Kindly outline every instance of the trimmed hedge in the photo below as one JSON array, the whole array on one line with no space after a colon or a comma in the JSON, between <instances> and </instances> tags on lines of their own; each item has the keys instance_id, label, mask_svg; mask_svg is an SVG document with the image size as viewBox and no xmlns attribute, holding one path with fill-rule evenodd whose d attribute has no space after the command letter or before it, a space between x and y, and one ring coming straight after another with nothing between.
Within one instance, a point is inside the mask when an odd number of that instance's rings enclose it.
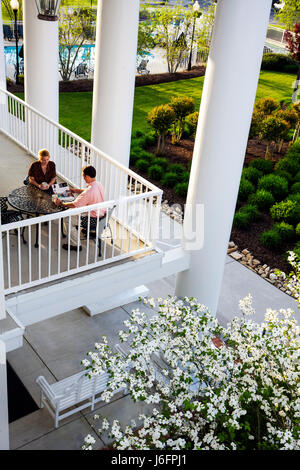
<instances>
[{"instance_id":1,"label":"trimmed hedge","mask_svg":"<svg viewBox=\"0 0 300 470\"><path fill-rule=\"evenodd\" d=\"M257 158L255 159L254 159L250 162L249 167L255 168L262 172L263 174L267 174L271 173L273 169L273 165L271 161L270 160L266 160L262 158Z\"/></svg>"},{"instance_id":2,"label":"trimmed hedge","mask_svg":"<svg viewBox=\"0 0 300 470\"><path fill-rule=\"evenodd\" d=\"M255 192L255 186L249 181L244 177L242 177L240 181L240 183L238 195L238 199L242 201L246 201L248 199L249 195Z\"/></svg>"},{"instance_id":3,"label":"trimmed hedge","mask_svg":"<svg viewBox=\"0 0 300 470\"><path fill-rule=\"evenodd\" d=\"M295 225L295 224L299 223L300 217L300 204L295 201L289 200L279 202L273 205L270 210L271 217L275 221L281 222L282 221L291 224Z\"/></svg>"},{"instance_id":4,"label":"trimmed hedge","mask_svg":"<svg viewBox=\"0 0 300 470\"><path fill-rule=\"evenodd\" d=\"M244 206L236 212L235 216L234 217L233 224L236 228L241 229L247 229L251 223L259 217L259 213L257 207L249 204Z\"/></svg>"},{"instance_id":5,"label":"trimmed hedge","mask_svg":"<svg viewBox=\"0 0 300 470\"><path fill-rule=\"evenodd\" d=\"M284 159L278 161L275 166L275 170L281 170L289 173L293 176L297 174L300 169L300 163L294 158L290 156L289 157L282 158Z\"/></svg>"},{"instance_id":6,"label":"trimmed hedge","mask_svg":"<svg viewBox=\"0 0 300 470\"><path fill-rule=\"evenodd\" d=\"M269 209L275 202L275 200L271 192L264 190L266 189L261 189L256 191L256 193L250 195L248 199L248 203L257 206L257 208L261 211L265 211Z\"/></svg>"},{"instance_id":7,"label":"trimmed hedge","mask_svg":"<svg viewBox=\"0 0 300 470\"><path fill-rule=\"evenodd\" d=\"M291 224L287 224L286 222L282 222L274 225L274 229L278 232L282 241L287 241L292 239L295 233L294 228Z\"/></svg>"},{"instance_id":8,"label":"trimmed hedge","mask_svg":"<svg viewBox=\"0 0 300 470\"><path fill-rule=\"evenodd\" d=\"M263 175L262 171L259 170L253 167L248 167L243 170L242 175L244 177L253 184L256 185L258 181Z\"/></svg>"},{"instance_id":9,"label":"trimmed hedge","mask_svg":"<svg viewBox=\"0 0 300 470\"><path fill-rule=\"evenodd\" d=\"M271 192L277 202L283 199L287 196L288 192L288 184L287 180L277 175L271 174L262 177L258 182L258 189L264 189L267 191Z\"/></svg>"},{"instance_id":10,"label":"trimmed hedge","mask_svg":"<svg viewBox=\"0 0 300 470\"><path fill-rule=\"evenodd\" d=\"M151 163L149 160L144 159L140 158L141 159L137 160L136 165L135 165L138 171L145 172L147 171Z\"/></svg>"},{"instance_id":11,"label":"trimmed hedge","mask_svg":"<svg viewBox=\"0 0 300 470\"><path fill-rule=\"evenodd\" d=\"M174 189L176 194L182 197L186 197L188 189L188 182L177 183Z\"/></svg>"},{"instance_id":12,"label":"trimmed hedge","mask_svg":"<svg viewBox=\"0 0 300 470\"><path fill-rule=\"evenodd\" d=\"M293 194L300 193L300 182L298 182L294 183L291 187L290 192Z\"/></svg>"},{"instance_id":13,"label":"trimmed hedge","mask_svg":"<svg viewBox=\"0 0 300 470\"><path fill-rule=\"evenodd\" d=\"M167 186L168 187L175 187L175 185L181 182L178 174L171 172L167 172L163 177L161 181L163 185Z\"/></svg>"},{"instance_id":14,"label":"trimmed hedge","mask_svg":"<svg viewBox=\"0 0 300 470\"><path fill-rule=\"evenodd\" d=\"M283 54L273 53L265 53L263 56L261 67L262 70L267 70L283 72L290 73L296 73L298 69L298 65L296 61L287 55Z\"/></svg>"},{"instance_id":15,"label":"trimmed hedge","mask_svg":"<svg viewBox=\"0 0 300 470\"><path fill-rule=\"evenodd\" d=\"M160 181L163 175L164 170L163 169L162 167L156 164L150 166L147 171L147 175L151 178L155 180Z\"/></svg>"},{"instance_id":16,"label":"trimmed hedge","mask_svg":"<svg viewBox=\"0 0 300 470\"><path fill-rule=\"evenodd\" d=\"M271 229L262 233L260 237L260 241L262 245L266 248L270 250L278 250L282 243L282 240L278 231L274 228Z\"/></svg>"}]
</instances>

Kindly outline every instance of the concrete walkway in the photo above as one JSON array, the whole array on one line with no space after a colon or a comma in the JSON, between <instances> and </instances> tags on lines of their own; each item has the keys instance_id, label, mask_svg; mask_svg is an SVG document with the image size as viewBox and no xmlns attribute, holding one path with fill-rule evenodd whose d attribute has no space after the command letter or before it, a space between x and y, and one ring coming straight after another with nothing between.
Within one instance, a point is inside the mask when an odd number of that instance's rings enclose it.
<instances>
[{"instance_id":1,"label":"concrete walkway","mask_svg":"<svg viewBox=\"0 0 300 470\"><path fill-rule=\"evenodd\" d=\"M94 345L104 334L112 346L119 342L118 331L124 328L123 321L127 319L132 309L138 306L152 314L151 310L137 302L134 302L92 317L87 316L83 309L77 309L27 327L25 332L23 348L8 353L7 359L37 404L39 403L39 391L35 383L36 377L43 374L50 384L74 374L82 369L80 363L87 352L94 349ZM87 410L77 413L63 421L58 429L55 429L53 419L44 408L10 424L10 449L56 450L65 449L79 450L85 436L90 433L96 437L96 450L105 447L109 441L107 437L100 437L92 427L98 424L92 419L96 412L111 419L118 418L126 425L131 419L135 419L145 409L145 405L134 405L127 396L119 396L110 404L99 403L94 412ZM299 321L300 315L295 301L290 297L256 274L227 255L224 271L224 276L217 316L223 326L236 315L240 315L238 301L249 293L253 295L257 321L262 321L266 308L293 308ZM180 244L182 226L172 220L165 214L161 212L158 247L165 251ZM19 159L12 152L9 156L9 163L2 162L0 166L6 176L6 185L16 188L16 169L20 181L31 158ZM149 284L149 297L164 297L175 292L175 275Z\"/></svg>"}]
</instances>

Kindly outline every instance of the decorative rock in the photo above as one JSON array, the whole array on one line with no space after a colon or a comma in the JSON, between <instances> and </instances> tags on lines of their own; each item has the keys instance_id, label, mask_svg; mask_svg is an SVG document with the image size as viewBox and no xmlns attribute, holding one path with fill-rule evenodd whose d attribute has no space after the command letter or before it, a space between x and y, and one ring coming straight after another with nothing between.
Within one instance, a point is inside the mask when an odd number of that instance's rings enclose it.
<instances>
[{"instance_id":1,"label":"decorative rock","mask_svg":"<svg viewBox=\"0 0 300 470\"><path fill-rule=\"evenodd\" d=\"M236 247L235 243L232 241L230 241L228 245L229 248L232 248Z\"/></svg>"},{"instance_id":2,"label":"decorative rock","mask_svg":"<svg viewBox=\"0 0 300 470\"><path fill-rule=\"evenodd\" d=\"M238 261L241 260L242 256L239 252L236 251L230 254L230 256L234 258L234 259Z\"/></svg>"},{"instance_id":3,"label":"decorative rock","mask_svg":"<svg viewBox=\"0 0 300 470\"><path fill-rule=\"evenodd\" d=\"M271 274L269 276L270 280L274 281L277 280L277 275L273 273L269 273Z\"/></svg>"},{"instance_id":4,"label":"decorative rock","mask_svg":"<svg viewBox=\"0 0 300 470\"><path fill-rule=\"evenodd\" d=\"M243 251L242 249L242 254L246 255L250 253L249 250L245 249Z\"/></svg>"},{"instance_id":5,"label":"decorative rock","mask_svg":"<svg viewBox=\"0 0 300 470\"><path fill-rule=\"evenodd\" d=\"M229 254L236 251L237 250L237 246L233 246L235 247L232 247L227 250L227 254Z\"/></svg>"}]
</instances>

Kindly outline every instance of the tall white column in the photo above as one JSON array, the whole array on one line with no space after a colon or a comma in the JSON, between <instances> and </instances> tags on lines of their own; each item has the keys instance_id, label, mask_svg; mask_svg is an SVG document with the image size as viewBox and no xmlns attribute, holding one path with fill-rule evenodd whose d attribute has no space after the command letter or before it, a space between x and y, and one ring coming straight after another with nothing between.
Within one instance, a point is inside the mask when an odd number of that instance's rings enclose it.
<instances>
[{"instance_id":1,"label":"tall white column","mask_svg":"<svg viewBox=\"0 0 300 470\"><path fill-rule=\"evenodd\" d=\"M139 13L139 0L98 0L98 8L96 42L96 48L95 53L96 57L94 81L92 123L92 143L110 156L128 167L131 135L136 65L136 59Z\"/></svg>"},{"instance_id":2,"label":"tall white column","mask_svg":"<svg viewBox=\"0 0 300 470\"><path fill-rule=\"evenodd\" d=\"M58 122L59 108L59 94L58 71L58 21L45 21L37 18L38 11L34 0L23 0L24 41L24 63L25 101L32 106L44 114Z\"/></svg>"},{"instance_id":3,"label":"tall white column","mask_svg":"<svg viewBox=\"0 0 300 470\"><path fill-rule=\"evenodd\" d=\"M5 89L6 89L6 67L4 49L3 27L2 12L2 2L0 1L0 52L0 88Z\"/></svg>"},{"instance_id":4,"label":"tall white column","mask_svg":"<svg viewBox=\"0 0 300 470\"><path fill-rule=\"evenodd\" d=\"M176 296L194 296L203 304L207 305L212 313L216 313L223 275L224 265L233 219L255 98L271 5L271 0L218 0L211 47L207 67L202 97L187 199L188 210L184 223L184 228L196 223L197 204L204 204L204 242L203 247L192 252L190 269L177 276Z\"/></svg>"},{"instance_id":5,"label":"tall white column","mask_svg":"<svg viewBox=\"0 0 300 470\"><path fill-rule=\"evenodd\" d=\"M9 450L9 436L8 413L7 385L6 359L6 352L5 343L0 340L0 401L0 450Z\"/></svg>"}]
</instances>

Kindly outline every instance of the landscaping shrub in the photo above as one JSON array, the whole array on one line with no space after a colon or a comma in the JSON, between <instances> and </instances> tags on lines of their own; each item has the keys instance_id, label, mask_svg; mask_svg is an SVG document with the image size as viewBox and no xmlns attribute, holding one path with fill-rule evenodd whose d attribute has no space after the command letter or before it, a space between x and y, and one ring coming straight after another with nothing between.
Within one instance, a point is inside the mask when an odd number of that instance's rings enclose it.
<instances>
[{"instance_id":1,"label":"landscaping shrub","mask_svg":"<svg viewBox=\"0 0 300 470\"><path fill-rule=\"evenodd\" d=\"M253 205L245 205L235 213L233 224L236 228L241 229L247 229L251 223L259 217L259 213L257 207Z\"/></svg>"},{"instance_id":2,"label":"landscaping shrub","mask_svg":"<svg viewBox=\"0 0 300 470\"><path fill-rule=\"evenodd\" d=\"M261 67L262 70L267 70L283 72L290 73L296 73L298 69L298 65L296 61L289 56L285 54L271 53L265 53L263 56Z\"/></svg>"},{"instance_id":3,"label":"landscaping shrub","mask_svg":"<svg viewBox=\"0 0 300 470\"><path fill-rule=\"evenodd\" d=\"M168 160L166 158L162 157L154 157L153 159L153 163L156 165L158 165L164 169L162 170L166 170L169 164Z\"/></svg>"},{"instance_id":4,"label":"landscaping shrub","mask_svg":"<svg viewBox=\"0 0 300 470\"><path fill-rule=\"evenodd\" d=\"M184 128L185 119L187 115L191 114L194 110L194 99L190 97L184 96L174 97L174 95L171 99L170 105L173 110L175 114L176 118L173 123L172 139L172 143L178 143L181 139Z\"/></svg>"},{"instance_id":5,"label":"landscaping shrub","mask_svg":"<svg viewBox=\"0 0 300 470\"><path fill-rule=\"evenodd\" d=\"M163 173L163 171L162 167L156 164L150 166L147 171L148 176L153 179L156 180L160 181L162 177Z\"/></svg>"},{"instance_id":6,"label":"landscaping shrub","mask_svg":"<svg viewBox=\"0 0 300 470\"><path fill-rule=\"evenodd\" d=\"M189 134L194 140L195 136L198 122L199 112L195 112L190 114L186 117L186 123L189 133Z\"/></svg>"},{"instance_id":7,"label":"landscaping shrub","mask_svg":"<svg viewBox=\"0 0 300 470\"><path fill-rule=\"evenodd\" d=\"M300 238L300 223L298 223L296 227L295 232L297 237Z\"/></svg>"},{"instance_id":8,"label":"landscaping shrub","mask_svg":"<svg viewBox=\"0 0 300 470\"><path fill-rule=\"evenodd\" d=\"M288 171L282 170L277 170L272 173L275 175L277 175L282 177L288 181L289 185L293 182L293 177Z\"/></svg>"},{"instance_id":9,"label":"landscaping shrub","mask_svg":"<svg viewBox=\"0 0 300 470\"><path fill-rule=\"evenodd\" d=\"M168 172L163 176L161 183L162 182L163 185L167 187L175 187L176 184L180 182L180 177L176 173Z\"/></svg>"},{"instance_id":10,"label":"landscaping shrub","mask_svg":"<svg viewBox=\"0 0 300 470\"><path fill-rule=\"evenodd\" d=\"M263 159L264 158L257 158L255 159L254 159L250 162L249 167L252 167L257 169L263 173L263 174L267 174L271 173L273 169L273 165L271 161Z\"/></svg>"},{"instance_id":11,"label":"landscaping shrub","mask_svg":"<svg viewBox=\"0 0 300 470\"><path fill-rule=\"evenodd\" d=\"M300 193L300 182L297 182L293 184L290 190L290 191L292 194L299 193Z\"/></svg>"},{"instance_id":12,"label":"landscaping shrub","mask_svg":"<svg viewBox=\"0 0 300 470\"><path fill-rule=\"evenodd\" d=\"M278 232L282 241L287 241L292 239L295 233L294 228L291 224L287 224L286 222L282 222L274 225L274 229Z\"/></svg>"},{"instance_id":13,"label":"landscaping shrub","mask_svg":"<svg viewBox=\"0 0 300 470\"><path fill-rule=\"evenodd\" d=\"M162 105L154 107L148 114L147 119L148 122L158 134L158 139L156 151L157 153L162 154L164 150L165 146L165 138L169 130L169 129L176 119L175 113L173 109L170 105Z\"/></svg>"},{"instance_id":14,"label":"landscaping shrub","mask_svg":"<svg viewBox=\"0 0 300 470\"><path fill-rule=\"evenodd\" d=\"M142 172L146 172L148 169L150 165L150 161L145 159L142 159L142 158L136 161L136 169Z\"/></svg>"},{"instance_id":15,"label":"landscaping shrub","mask_svg":"<svg viewBox=\"0 0 300 470\"><path fill-rule=\"evenodd\" d=\"M263 175L262 171L259 170L253 167L248 167L243 170L242 175L244 177L249 181L255 185L257 184L259 177L260 179Z\"/></svg>"},{"instance_id":16,"label":"landscaping shrub","mask_svg":"<svg viewBox=\"0 0 300 470\"><path fill-rule=\"evenodd\" d=\"M242 201L246 201L248 199L249 195L255 192L255 186L249 181L246 178L242 177L240 183L238 195L238 199Z\"/></svg>"},{"instance_id":17,"label":"landscaping shrub","mask_svg":"<svg viewBox=\"0 0 300 470\"><path fill-rule=\"evenodd\" d=\"M289 194L287 198L286 197L285 201L289 200L297 203L300 205L300 194L298 193L292 193L294 194Z\"/></svg>"},{"instance_id":18,"label":"landscaping shrub","mask_svg":"<svg viewBox=\"0 0 300 470\"><path fill-rule=\"evenodd\" d=\"M300 242L296 243L296 244L293 250L296 255L300 261Z\"/></svg>"},{"instance_id":19,"label":"landscaping shrub","mask_svg":"<svg viewBox=\"0 0 300 470\"><path fill-rule=\"evenodd\" d=\"M260 237L260 241L262 245L266 248L270 250L278 250L278 249L282 243L282 240L279 232L274 228L271 229L262 233Z\"/></svg>"},{"instance_id":20,"label":"landscaping shrub","mask_svg":"<svg viewBox=\"0 0 300 470\"><path fill-rule=\"evenodd\" d=\"M275 166L275 171L279 170L286 171L292 175L296 175L300 169L300 164L297 160L292 158L293 157L285 157L277 162Z\"/></svg>"},{"instance_id":21,"label":"landscaping shrub","mask_svg":"<svg viewBox=\"0 0 300 470\"><path fill-rule=\"evenodd\" d=\"M270 144L273 142L277 142L287 140L290 127L289 123L276 114L267 116L262 122L261 125L261 134L264 139L268 142L265 155L266 159L270 158L271 154L271 149Z\"/></svg>"},{"instance_id":22,"label":"landscaping shrub","mask_svg":"<svg viewBox=\"0 0 300 470\"><path fill-rule=\"evenodd\" d=\"M139 130L137 130L133 132L132 135L132 139L137 139L141 137L143 137L144 134L145 133Z\"/></svg>"},{"instance_id":23,"label":"landscaping shrub","mask_svg":"<svg viewBox=\"0 0 300 470\"><path fill-rule=\"evenodd\" d=\"M237 228L237 229L241 229L244 230L248 228L251 222L249 214L245 213L247 212L241 212L240 210L235 213L233 221L233 226Z\"/></svg>"},{"instance_id":24,"label":"landscaping shrub","mask_svg":"<svg viewBox=\"0 0 300 470\"><path fill-rule=\"evenodd\" d=\"M185 197L186 197L188 189L188 182L184 182L176 184L175 189L174 187L175 192L178 196Z\"/></svg>"},{"instance_id":25,"label":"landscaping shrub","mask_svg":"<svg viewBox=\"0 0 300 470\"><path fill-rule=\"evenodd\" d=\"M262 98L257 101L254 108L255 111L261 112L266 116L270 116L275 110L279 108L280 104L279 102L274 99L270 97L265 97L267 98Z\"/></svg>"},{"instance_id":26,"label":"landscaping shrub","mask_svg":"<svg viewBox=\"0 0 300 470\"><path fill-rule=\"evenodd\" d=\"M270 210L271 217L275 221L281 222L282 221L294 225L299 223L300 219L300 204L295 201L289 200L279 202L273 205Z\"/></svg>"},{"instance_id":27,"label":"landscaping shrub","mask_svg":"<svg viewBox=\"0 0 300 470\"><path fill-rule=\"evenodd\" d=\"M176 163L172 164L170 164L168 168L168 172L175 173L179 174L178 175L178 176L182 176L186 171L185 167L183 165Z\"/></svg>"},{"instance_id":28,"label":"landscaping shrub","mask_svg":"<svg viewBox=\"0 0 300 470\"><path fill-rule=\"evenodd\" d=\"M258 189L264 189L272 193L276 201L279 201L285 198L288 193L288 181L283 178L279 176L273 174L269 174L262 177L258 182Z\"/></svg>"},{"instance_id":29,"label":"landscaping shrub","mask_svg":"<svg viewBox=\"0 0 300 470\"><path fill-rule=\"evenodd\" d=\"M256 193L250 195L248 199L248 203L257 206L258 210L264 211L268 210L275 202L275 200L271 192L268 191L264 189L261 189L256 191Z\"/></svg>"},{"instance_id":30,"label":"landscaping shrub","mask_svg":"<svg viewBox=\"0 0 300 470\"><path fill-rule=\"evenodd\" d=\"M298 171L294 177L293 180L295 182L300 182L300 171Z\"/></svg>"}]
</instances>

